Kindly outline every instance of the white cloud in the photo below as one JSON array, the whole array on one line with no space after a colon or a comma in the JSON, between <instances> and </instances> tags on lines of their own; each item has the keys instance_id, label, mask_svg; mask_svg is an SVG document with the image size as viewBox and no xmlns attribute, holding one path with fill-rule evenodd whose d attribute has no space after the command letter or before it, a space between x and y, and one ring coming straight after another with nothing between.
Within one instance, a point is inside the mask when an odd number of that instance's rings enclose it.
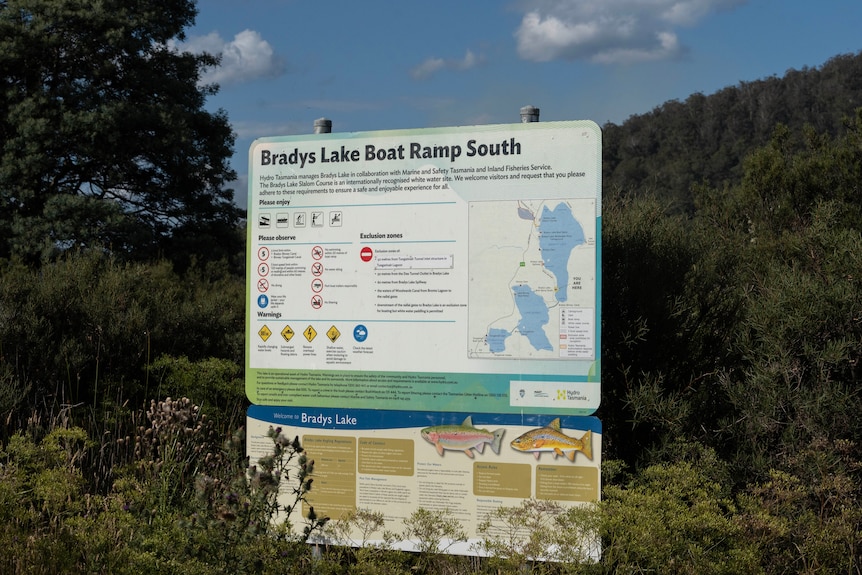
<instances>
[{"instance_id":1,"label":"white cloud","mask_svg":"<svg viewBox=\"0 0 862 575\"><path fill-rule=\"evenodd\" d=\"M411 75L415 78L420 78L418 79L429 77L446 66L445 60L438 58L429 58L411 70Z\"/></svg>"},{"instance_id":2,"label":"white cloud","mask_svg":"<svg viewBox=\"0 0 862 575\"><path fill-rule=\"evenodd\" d=\"M443 69L448 69L461 71L470 69L482 63L484 59L481 55L477 55L470 50L467 50L464 57L460 59L429 58L411 70L411 75L417 79L423 79L428 77Z\"/></svg>"},{"instance_id":3,"label":"white cloud","mask_svg":"<svg viewBox=\"0 0 862 575\"><path fill-rule=\"evenodd\" d=\"M522 4L526 12L515 35L519 54L523 59L532 61L569 60L585 60L608 64L637 62L673 58L685 51L677 36L678 27L693 26L714 12L744 4L748 0L525 0Z\"/></svg>"},{"instance_id":4,"label":"white cloud","mask_svg":"<svg viewBox=\"0 0 862 575\"><path fill-rule=\"evenodd\" d=\"M174 47L181 50L196 53L205 52L222 57L220 65L207 71L202 78L202 83L215 83L227 85L263 78L274 77L284 72L285 67L283 59L276 54L271 46L257 31L245 30L234 36L233 41L227 42L216 32L202 36L192 37L182 44Z\"/></svg>"}]
</instances>

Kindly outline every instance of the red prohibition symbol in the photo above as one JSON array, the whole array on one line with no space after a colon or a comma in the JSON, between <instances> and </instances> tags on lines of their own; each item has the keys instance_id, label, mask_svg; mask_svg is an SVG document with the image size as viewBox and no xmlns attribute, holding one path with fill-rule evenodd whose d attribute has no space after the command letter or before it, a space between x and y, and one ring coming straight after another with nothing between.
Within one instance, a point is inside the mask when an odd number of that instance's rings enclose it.
<instances>
[{"instance_id":1,"label":"red prohibition symbol","mask_svg":"<svg viewBox=\"0 0 862 575\"><path fill-rule=\"evenodd\" d=\"M314 295L311 299L311 306L315 309L319 309L321 308L323 304L322 297L318 295Z\"/></svg>"},{"instance_id":2,"label":"red prohibition symbol","mask_svg":"<svg viewBox=\"0 0 862 575\"><path fill-rule=\"evenodd\" d=\"M360 257L363 262L369 262L373 256L373 252L371 248L366 246L361 249L360 253Z\"/></svg>"}]
</instances>

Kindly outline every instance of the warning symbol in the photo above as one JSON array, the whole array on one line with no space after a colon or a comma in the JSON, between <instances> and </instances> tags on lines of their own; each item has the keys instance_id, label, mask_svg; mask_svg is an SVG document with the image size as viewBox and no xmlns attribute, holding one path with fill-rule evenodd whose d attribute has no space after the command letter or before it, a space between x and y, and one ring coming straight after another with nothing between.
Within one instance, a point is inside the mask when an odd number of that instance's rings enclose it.
<instances>
[{"instance_id":1,"label":"warning symbol","mask_svg":"<svg viewBox=\"0 0 862 575\"><path fill-rule=\"evenodd\" d=\"M280 333L286 342L290 342L290 341L295 334L291 327L288 324Z\"/></svg>"},{"instance_id":2,"label":"warning symbol","mask_svg":"<svg viewBox=\"0 0 862 575\"><path fill-rule=\"evenodd\" d=\"M330 328L326 333L327 336L334 344L338 338L339 338L341 334L339 330L333 325Z\"/></svg>"},{"instance_id":3,"label":"warning symbol","mask_svg":"<svg viewBox=\"0 0 862 575\"><path fill-rule=\"evenodd\" d=\"M317 333L315 329L310 325L304 330L303 334L309 343L310 342L316 337Z\"/></svg>"},{"instance_id":4,"label":"warning symbol","mask_svg":"<svg viewBox=\"0 0 862 575\"><path fill-rule=\"evenodd\" d=\"M265 325L258 331L258 334L265 343L272 334L271 330Z\"/></svg>"}]
</instances>

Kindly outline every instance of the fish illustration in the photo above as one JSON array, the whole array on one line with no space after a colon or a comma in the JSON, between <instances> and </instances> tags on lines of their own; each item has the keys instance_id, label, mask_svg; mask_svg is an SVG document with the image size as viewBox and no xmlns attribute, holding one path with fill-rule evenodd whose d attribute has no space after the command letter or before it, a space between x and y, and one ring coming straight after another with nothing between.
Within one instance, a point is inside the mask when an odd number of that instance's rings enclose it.
<instances>
[{"instance_id":1,"label":"fish illustration","mask_svg":"<svg viewBox=\"0 0 862 575\"><path fill-rule=\"evenodd\" d=\"M511 442L511 447L518 451L533 453L537 460L542 452L553 452L555 458L561 455L573 461L577 451L581 452L592 461L591 430L587 430L579 440L561 433L560 419L556 418L545 427L533 429L523 434Z\"/></svg>"},{"instance_id":2,"label":"fish illustration","mask_svg":"<svg viewBox=\"0 0 862 575\"><path fill-rule=\"evenodd\" d=\"M485 444L489 444L493 452L498 455L505 430L501 429L492 432L474 427L472 421L472 416L467 416L461 425L443 425L425 428L420 431L422 438L435 446L439 455L443 455L445 450L462 451L470 457L474 458L473 449L482 454Z\"/></svg>"}]
</instances>

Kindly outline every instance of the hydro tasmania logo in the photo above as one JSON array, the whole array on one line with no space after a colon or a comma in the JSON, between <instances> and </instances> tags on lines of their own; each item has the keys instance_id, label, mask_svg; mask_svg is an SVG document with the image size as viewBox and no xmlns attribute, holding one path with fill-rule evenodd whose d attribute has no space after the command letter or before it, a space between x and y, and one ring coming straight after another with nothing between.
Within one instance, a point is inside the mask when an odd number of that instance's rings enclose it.
<instances>
[{"instance_id":1,"label":"hydro tasmania logo","mask_svg":"<svg viewBox=\"0 0 862 575\"><path fill-rule=\"evenodd\" d=\"M592 400L599 394L597 385L591 382L554 382L517 380L510 382L509 397L512 406L545 407L552 407L556 409L563 409L574 408L584 411L588 409L594 409L593 404L598 402Z\"/></svg>"},{"instance_id":2,"label":"hydro tasmania logo","mask_svg":"<svg viewBox=\"0 0 862 575\"><path fill-rule=\"evenodd\" d=\"M581 401L586 399L586 396L582 392L578 390L568 389L558 389L556 395L556 401Z\"/></svg>"}]
</instances>

